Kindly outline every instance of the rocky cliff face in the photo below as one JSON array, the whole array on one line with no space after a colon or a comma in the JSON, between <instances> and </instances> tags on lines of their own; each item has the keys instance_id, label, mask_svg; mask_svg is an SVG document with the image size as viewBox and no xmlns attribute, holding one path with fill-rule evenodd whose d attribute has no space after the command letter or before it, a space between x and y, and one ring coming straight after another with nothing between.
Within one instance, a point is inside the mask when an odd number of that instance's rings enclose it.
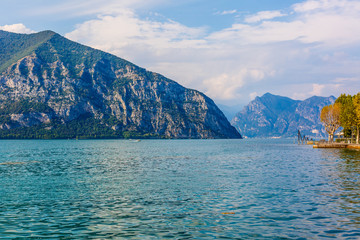
<instances>
[{"instance_id":1,"label":"rocky cliff face","mask_svg":"<svg viewBox=\"0 0 360 240\"><path fill-rule=\"evenodd\" d=\"M198 91L185 88L175 82L155 73L147 71L129 62L110 54L84 46L66 39L56 33L49 31L29 35L8 33L0 30L0 98L0 131L2 136L19 137L23 134L29 133L31 137L72 137L80 135L86 137L128 137L185 138L241 138L240 134L233 128L212 100ZM73 134L65 129L73 130Z\"/></svg>"},{"instance_id":2,"label":"rocky cliff face","mask_svg":"<svg viewBox=\"0 0 360 240\"><path fill-rule=\"evenodd\" d=\"M310 137L324 137L326 134L323 126L320 121L320 113L322 108L327 105L332 104L335 100L334 96L328 97L319 97L315 96L303 101L293 100L289 98L273 95L269 93L257 98L248 104L243 110L236 115L232 121L232 123L245 137L288 137L297 136L297 132L298 130Z\"/></svg>"}]
</instances>

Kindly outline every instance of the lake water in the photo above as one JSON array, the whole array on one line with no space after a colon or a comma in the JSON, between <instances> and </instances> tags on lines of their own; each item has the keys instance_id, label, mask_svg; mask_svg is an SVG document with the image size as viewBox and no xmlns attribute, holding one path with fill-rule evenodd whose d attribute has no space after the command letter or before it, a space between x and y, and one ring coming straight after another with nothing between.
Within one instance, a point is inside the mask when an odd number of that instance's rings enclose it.
<instances>
[{"instance_id":1,"label":"lake water","mask_svg":"<svg viewBox=\"0 0 360 240\"><path fill-rule=\"evenodd\" d=\"M271 140L144 140L137 142L126 140L0 140L0 239L24 238L79 239L275 239L326 239L331 238L360 239L360 152L353 150L329 149L314 149L310 146L295 145L294 140L275 139Z\"/></svg>"}]
</instances>

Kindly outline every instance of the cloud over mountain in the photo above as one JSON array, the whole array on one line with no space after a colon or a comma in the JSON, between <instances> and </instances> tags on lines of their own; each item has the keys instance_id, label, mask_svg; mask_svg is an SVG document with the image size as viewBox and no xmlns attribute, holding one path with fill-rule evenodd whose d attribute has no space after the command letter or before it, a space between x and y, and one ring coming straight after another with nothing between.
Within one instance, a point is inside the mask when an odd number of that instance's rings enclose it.
<instances>
[{"instance_id":1,"label":"cloud over mountain","mask_svg":"<svg viewBox=\"0 0 360 240\"><path fill-rule=\"evenodd\" d=\"M36 32L28 28L23 24L21 23L17 23L19 24L16 24L0 26L0 30L12 32L17 33L32 33Z\"/></svg>"},{"instance_id":2,"label":"cloud over mountain","mask_svg":"<svg viewBox=\"0 0 360 240\"><path fill-rule=\"evenodd\" d=\"M65 35L74 40L125 58L154 71L163 73L188 87L199 89L215 98L217 102L228 103L235 101L245 104L250 100L254 92L262 94L268 91L294 98L304 99L311 96L311 92L331 94L336 96L343 92L351 93L360 88L359 50L360 44L360 2L352 0L316 0L298 1L292 5L284 5L278 9L262 9L256 12L247 12L233 6L227 6L222 9L211 9L212 20L229 19L230 24L215 28L204 20L202 24L192 24L174 16L172 12L157 13L159 9L173 9L192 5L199 1L189 0L175 3L167 0L140 0L130 1L126 0L114 1L85 0L73 1L66 0L53 3L44 3L42 7L31 9L28 14L32 16L39 15L68 19L78 19L78 24ZM349 88L349 81L338 81L338 79L355 79ZM27 30L25 26L21 30L13 30L18 32Z\"/></svg>"},{"instance_id":3,"label":"cloud over mountain","mask_svg":"<svg viewBox=\"0 0 360 240\"><path fill-rule=\"evenodd\" d=\"M100 15L95 19L79 24L75 30L69 33L67 37L130 59L135 62L156 71L162 72L187 86L200 89L218 100L228 101L238 99L249 100L249 95L243 96L247 92L274 90L279 93L283 93L290 88L295 90L292 97L310 97L303 92L319 92L319 86L333 94L348 90L345 85L339 83L334 86L335 78L351 77L360 78L360 72L357 67L359 59L350 52L354 45L360 45L360 16L359 12L360 2L347 0L321 0L319 1L307 1L293 5L289 10L265 11L244 18L242 22L235 22L231 27L217 31L210 31L205 27L193 28L171 20L143 19L137 15L135 11L129 9L118 11L114 14L106 14ZM348 63L346 67L338 66L339 56ZM331 69L331 75L327 70L324 75L324 69Z\"/></svg>"}]
</instances>

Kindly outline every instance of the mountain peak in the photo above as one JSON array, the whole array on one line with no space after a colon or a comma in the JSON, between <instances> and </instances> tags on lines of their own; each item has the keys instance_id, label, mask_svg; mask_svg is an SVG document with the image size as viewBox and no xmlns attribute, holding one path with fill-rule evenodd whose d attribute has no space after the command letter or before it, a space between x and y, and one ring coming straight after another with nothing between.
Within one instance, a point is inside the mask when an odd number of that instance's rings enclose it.
<instances>
[{"instance_id":1,"label":"mountain peak","mask_svg":"<svg viewBox=\"0 0 360 240\"><path fill-rule=\"evenodd\" d=\"M242 110L232 121L232 123L244 136L251 137L265 137L282 136L291 137L296 135L298 129L308 136L320 137L320 136L324 135L324 130L319 118L321 109L326 105L332 104L335 100L334 96L328 97L322 97L314 96L303 101L295 100L289 98L266 93L262 97L258 97Z\"/></svg>"},{"instance_id":2,"label":"mountain peak","mask_svg":"<svg viewBox=\"0 0 360 240\"><path fill-rule=\"evenodd\" d=\"M10 66L15 63L22 58L29 55L45 42L51 39L55 35L59 35L52 31L47 30L41 32L29 34L24 34L14 33L3 31L0 32L0 73L2 72Z\"/></svg>"},{"instance_id":3,"label":"mountain peak","mask_svg":"<svg viewBox=\"0 0 360 240\"><path fill-rule=\"evenodd\" d=\"M37 33L34 34L50 34L54 35L55 34L59 34L51 30L44 30L42 31L41 31Z\"/></svg>"},{"instance_id":4,"label":"mountain peak","mask_svg":"<svg viewBox=\"0 0 360 240\"><path fill-rule=\"evenodd\" d=\"M258 98L263 99L281 99L291 101L297 101L295 100L294 100L288 97L278 95L272 94L268 92L266 93L260 97Z\"/></svg>"},{"instance_id":5,"label":"mountain peak","mask_svg":"<svg viewBox=\"0 0 360 240\"><path fill-rule=\"evenodd\" d=\"M85 46L67 39L50 30L32 34L15 34L2 32L0 39L0 138L6 137L45 138L66 138L83 137L92 138L107 137L116 138L137 137L170 138L241 138L240 134L230 124L223 114L210 98L195 90L188 89L169 79L159 74L150 72L116 56Z\"/></svg>"},{"instance_id":6,"label":"mountain peak","mask_svg":"<svg viewBox=\"0 0 360 240\"><path fill-rule=\"evenodd\" d=\"M20 38L22 37L26 39L29 39L35 36L37 36L37 40L38 38L40 40L43 37L50 37L54 35L60 35L55 32L50 30L46 30L35 33L25 34L27 33L18 33L10 32L2 30L0 30L0 38L5 38L3 37L10 38L8 37L16 38ZM16 40L18 39L14 39L12 40ZM39 38L40 36L40 39Z\"/></svg>"},{"instance_id":7,"label":"mountain peak","mask_svg":"<svg viewBox=\"0 0 360 240\"><path fill-rule=\"evenodd\" d=\"M278 96L273 94L272 94L268 92L262 95L264 96L261 96L262 98L267 97L273 97Z\"/></svg>"},{"instance_id":8,"label":"mountain peak","mask_svg":"<svg viewBox=\"0 0 360 240\"><path fill-rule=\"evenodd\" d=\"M48 40L50 38L55 35L60 36L61 36L61 35L53 31L49 30L43 30L45 31L41 31L36 33L29 34L32 35L39 36L40 38L44 38L44 40Z\"/></svg>"}]
</instances>

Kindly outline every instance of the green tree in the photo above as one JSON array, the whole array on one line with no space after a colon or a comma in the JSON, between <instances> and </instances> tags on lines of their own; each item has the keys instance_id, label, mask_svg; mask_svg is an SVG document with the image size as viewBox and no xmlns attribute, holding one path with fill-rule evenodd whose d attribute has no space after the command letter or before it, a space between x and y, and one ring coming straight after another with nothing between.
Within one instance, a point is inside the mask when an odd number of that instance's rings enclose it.
<instances>
[{"instance_id":1,"label":"green tree","mask_svg":"<svg viewBox=\"0 0 360 240\"><path fill-rule=\"evenodd\" d=\"M354 97L350 95L342 94L337 99L335 102L340 104L341 105L340 112L340 123L343 128L344 128L343 132L345 137L351 137L355 134L352 134L356 131L356 135L358 140L358 128L359 130L358 124L357 117L355 112Z\"/></svg>"},{"instance_id":2,"label":"green tree","mask_svg":"<svg viewBox=\"0 0 360 240\"><path fill-rule=\"evenodd\" d=\"M325 129L329 135L329 137L328 141L331 142L333 141L335 132L340 126L340 116L341 104L339 103L334 103L334 104L323 107L322 111L321 112L320 119L323 123L325 127Z\"/></svg>"},{"instance_id":3,"label":"green tree","mask_svg":"<svg viewBox=\"0 0 360 240\"><path fill-rule=\"evenodd\" d=\"M353 97L353 102L355 115L356 127L357 131L356 138L356 143L359 144L359 140L360 136L359 132L360 126L360 92Z\"/></svg>"}]
</instances>

